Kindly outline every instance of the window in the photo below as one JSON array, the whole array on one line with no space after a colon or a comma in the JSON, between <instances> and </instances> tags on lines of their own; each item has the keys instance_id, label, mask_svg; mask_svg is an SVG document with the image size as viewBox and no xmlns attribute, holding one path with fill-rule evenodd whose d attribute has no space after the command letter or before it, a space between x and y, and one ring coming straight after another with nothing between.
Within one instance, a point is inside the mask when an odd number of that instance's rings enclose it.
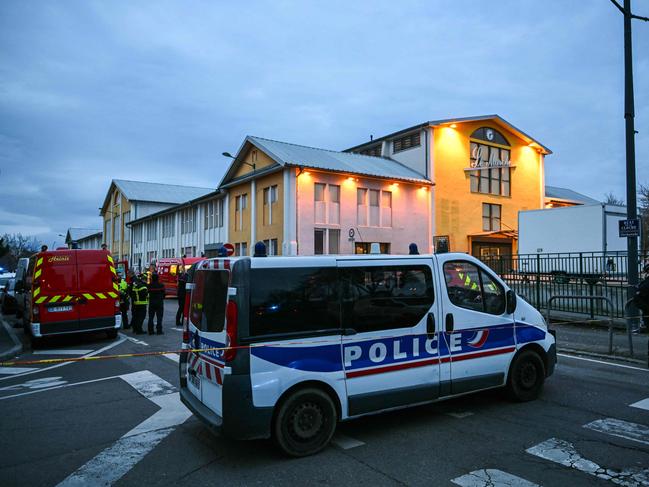
<instances>
[{"instance_id":1,"label":"window","mask_svg":"<svg viewBox=\"0 0 649 487\"><path fill-rule=\"evenodd\" d=\"M355 242L355 254L369 254L371 250L371 242ZM380 251L381 254L390 254L390 243L379 243Z\"/></svg>"},{"instance_id":2,"label":"window","mask_svg":"<svg viewBox=\"0 0 649 487\"><path fill-rule=\"evenodd\" d=\"M204 220L204 228L207 229L223 226L223 199L208 201L204 206L204 211L205 215Z\"/></svg>"},{"instance_id":3,"label":"window","mask_svg":"<svg viewBox=\"0 0 649 487\"><path fill-rule=\"evenodd\" d=\"M359 226L388 227L392 227L392 192L386 191L362 188L357 188L357 222Z\"/></svg>"},{"instance_id":4,"label":"window","mask_svg":"<svg viewBox=\"0 0 649 487\"><path fill-rule=\"evenodd\" d=\"M484 270L471 263L463 261L449 261L444 264L444 272L448 296L452 304L465 309L499 315L505 312L505 295L504 288Z\"/></svg>"},{"instance_id":5,"label":"window","mask_svg":"<svg viewBox=\"0 0 649 487\"><path fill-rule=\"evenodd\" d=\"M182 209L181 216L181 234L192 233L196 231L197 217L197 207Z\"/></svg>"},{"instance_id":6,"label":"window","mask_svg":"<svg viewBox=\"0 0 649 487\"><path fill-rule=\"evenodd\" d=\"M137 224L133 229L133 243L137 244L142 243L143 235L143 225L141 224Z\"/></svg>"},{"instance_id":7,"label":"window","mask_svg":"<svg viewBox=\"0 0 649 487\"><path fill-rule=\"evenodd\" d=\"M471 192L506 196L510 196L511 192L510 181L511 176L510 159L510 150L472 141L470 144L470 167L480 168L470 172L470 186Z\"/></svg>"},{"instance_id":8,"label":"window","mask_svg":"<svg viewBox=\"0 0 649 487\"><path fill-rule=\"evenodd\" d=\"M183 257L195 257L196 255L196 247L194 246L189 246L182 248L182 253Z\"/></svg>"},{"instance_id":9,"label":"window","mask_svg":"<svg viewBox=\"0 0 649 487\"><path fill-rule=\"evenodd\" d=\"M157 239L157 220L150 220L146 222L146 231L147 241L153 241Z\"/></svg>"},{"instance_id":10,"label":"window","mask_svg":"<svg viewBox=\"0 0 649 487\"><path fill-rule=\"evenodd\" d=\"M501 205L483 203L482 206L483 210L482 214L483 220L483 230L488 231L499 231L501 228Z\"/></svg>"},{"instance_id":11,"label":"window","mask_svg":"<svg viewBox=\"0 0 649 487\"><path fill-rule=\"evenodd\" d=\"M104 226L104 242L108 245L110 246L112 241L111 238L112 233L111 222L110 220L106 220Z\"/></svg>"},{"instance_id":12,"label":"window","mask_svg":"<svg viewBox=\"0 0 649 487\"><path fill-rule=\"evenodd\" d=\"M292 268L285 269L252 269L250 280L256 284L250 288L250 336L257 336L279 334L305 334L327 330L331 333L340 333L340 304L337 293L337 277L336 268Z\"/></svg>"},{"instance_id":13,"label":"window","mask_svg":"<svg viewBox=\"0 0 649 487\"><path fill-rule=\"evenodd\" d=\"M316 228L314 231L314 255L331 254L339 254L340 250L340 229L330 229ZM328 252L324 252L326 248Z\"/></svg>"},{"instance_id":14,"label":"window","mask_svg":"<svg viewBox=\"0 0 649 487\"><path fill-rule=\"evenodd\" d=\"M267 187L263 189L263 225L272 225L273 221L273 209L277 200L277 185L272 185L274 186Z\"/></svg>"},{"instance_id":15,"label":"window","mask_svg":"<svg viewBox=\"0 0 649 487\"><path fill-rule=\"evenodd\" d=\"M174 249L163 249L162 252L162 257L165 258L173 258L174 256Z\"/></svg>"},{"instance_id":16,"label":"window","mask_svg":"<svg viewBox=\"0 0 649 487\"><path fill-rule=\"evenodd\" d=\"M314 190L314 213L315 223L337 225L340 223L340 186L321 183L315 183Z\"/></svg>"},{"instance_id":17,"label":"window","mask_svg":"<svg viewBox=\"0 0 649 487\"><path fill-rule=\"evenodd\" d=\"M195 286L191 296L190 317L192 323L201 331L214 332L219 332L223 331L225 323L225 314L230 273L227 271L219 271L211 270L209 271L200 271L196 272L194 278Z\"/></svg>"},{"instance_id":18,"label":"window","mask_svg":"<svg viewBox=\"0 0 649 487\"><path fill-rule=\"evenodd\" d=\"M169 237L173 237L175 234L175 214L169 214L171 215L166 215L162 217L162 237L164 238Z\"/></svg>"},{"instance_id":19,"label":"window","mask_svg":"<svg viewBox=\"0 0 649 487\"><path fill-rule=\"evenodd\" d=\"M360 151L360 154L365 155L377 157L380 157L382 154L382 144L380 143L371 147L364 149Z\"/></svg>"},{"instance_id":20,"label":"window","mask_svg":"<svg viewBox=\"0 0 649 487\"><path fill-rule=\"evenodd\" d=\"M210 201L204 204L204 229L214 228L214 201Z\"/></svg>"},{"instance_id":21,"label":"window","mask_svg":"<svg viewBox=\"0 0 649 487\"><path fill-rule=\"evenodd\" d=\"M121 219L119 215L115 215L117 216L114 216L114 223L113 240L117 242L121 241L120 240L121 232Z\"/></svg>"},{"instance_id":22,"label":"window","mask_svg":"<svg viewBox=\"0 0 649 487\"><path fill-rule=\"evenodd\" d=\"M346 268L342 270L342 309L344 328L351 328L360 333L391 329L412 327L418 324L427 314L434 302L432 275L430 268L423 265L399 265L374 267Z\"/></svg>"},{"instance_id":23,"label":"window","mask_svg":"<svg viewBox=\"0 0 649 487\"><path fill-rule=\"evenodd\" d=\"M420 132L416 132L393 140L393 153L395 153L415 147L420 146Z\"/></svg>"},{"instance_id":24,"label":"window","mask_svg":"<svg viewBox=\"0 0 649 487\"><path fill-rule=\"evenodd\" d=\"M264 243L266 247L266 251L268 256L274 256L278 255L278 240L276 239L267 239L262 241Z\"/></svg>"},{"instance_id":25,"label":"window","mask_svg":"<svg viewBox=\"0 0 649 487\"><path fill-rule=\"evenodd\" d=\"M243 194L235 197L235 230L244 230L244 225L243 213L247 206L247 194Z\"/></svg>"},{"instance_id":26,"label":"window","mask_svg":"<svg viewBox=\"0 0 649 487\"><path fill-rule=\"evenodd\" d=\"M155 251L150 251L148 252L147 253L147 261L149 265L154 264L156 259L156 256L157 252Z\"/></svg>"},{"instance_id":27,"label":"window","mask_svg":"<svg viewBox=\"0 0 649 487\"><path fill-rule=\"evenodd\" d=\"M235 251L234 255L237 256L247 256L248 254L247 246L247 242L244 242L240 243L234 243Z\"/></svg>"},{"instance_id":28,"label":"window","mask_svg":"<svg viewBox=\"0 0 649 487\"><path fill-rule=\"evenodd\" d=\"M130 242L130 232L131 234L130 226L128 225L130 222L130 211L128 211L123 213L124 229L124 241L128 242L129 240Z\"/></svg>"}]
</instances>

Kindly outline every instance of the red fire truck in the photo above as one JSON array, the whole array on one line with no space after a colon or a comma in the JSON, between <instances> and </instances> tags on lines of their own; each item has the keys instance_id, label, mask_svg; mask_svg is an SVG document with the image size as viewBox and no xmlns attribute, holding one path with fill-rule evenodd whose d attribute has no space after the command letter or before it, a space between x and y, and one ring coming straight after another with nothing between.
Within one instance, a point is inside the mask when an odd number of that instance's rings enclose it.
<instances>
[{"instance_id":1,"label":"red fire truck","mask_svg":"<svg viewBox=\"0 0 649 487\"><path fill-rule=\"evenodd\" d=\"M162 258L157 261L157 274L158 272L160 282L165 286L166 296L169 297L177 297L177 286L178 274L183 266L187 271L191 265L205 259L200 257L186 257L184 258Z\"/></svg>"}]
</instances>

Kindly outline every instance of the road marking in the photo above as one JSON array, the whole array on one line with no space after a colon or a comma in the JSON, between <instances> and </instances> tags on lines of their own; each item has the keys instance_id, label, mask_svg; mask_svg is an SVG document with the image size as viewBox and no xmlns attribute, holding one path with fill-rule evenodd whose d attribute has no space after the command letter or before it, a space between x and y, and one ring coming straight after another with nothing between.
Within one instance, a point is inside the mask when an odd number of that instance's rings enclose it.
<instances>
[{"instance_id":1,"label":"road marking","mask_svg":"<svg viewBox=\"0 0 649 487\"><path fill-rule=\"evenodd\" d=\"M168 354L163 354L164 357L169 359L177 363L179 363L179 358L180 358L179 354L175 353L166 353Z\"/></svg>"},{"instance_id":2,"label":"road marking","mask_svg":"<svg viewBox=\"0 0 649 487\"><path fill-rule=\"evenodd\" d=\"M84 486L110 486L125 475L179 425L183 423L192 413L179 401L179 394L172 385L149 371L146 370L120 376L141 394L159 406L160 410L128 432L110 447L103 451L61 482L57 487Z\"/></svg>"},{"instance_id":3,"label":"road marking","mask_svg":"<svg viewBox=\"0 0 649 487\"><path fill-rule=\"evenodd\" d=\"M579 360L597 363L612 366L642 371L645 372L649 372L649 369L626 365L614 363L609 362L605 361L570 355L561 353L557 353L558 356Z\"/></svg>"},{"instance_id":4,"label":"road marking","mask_svg":"<svg viewBox=\"0 0 649 487\"><path fill-rule=\"evenodd\" d=\"M183 328L181 327L174 327L170 329L172 329L172 330L180 332L183 332Z\"/></svg>"},{"instance_id":5,"label":"road marking","mask_svg":"<svg viewBox=\"0 0 649 487\"><path fill-rule=\"evenodd\" d=\"M538 484L528 481L522 478L497 469L484 469L473 471L468 474L451 480L451 482L462 487L539 487Z\"/></svg>"},{"instance_id":6,"label":"road marking","mask_svg":"<svg viewBox=\"0 0 649 487\"><path fill-rule=\"evenodd\" d=\"M24 373L7 377L0 378L0 381L11 379L40 372L44 372L50 370L67 365L71 364L76 362L64 362L42 368L37 368ZM107 350L119 345L125 341L125 338L120 338L120 339L102 348L83 356L84 357L90 357L95 356Z\"/></svg>"},{"instance_id":7,"label":"road marking","mask_svg":"<svg viewBox=\"0 0 649 487\"><path fill-rule=\"evenodd\" d=\"M0 400L2 400L49 391L51 390L65 388L97 382L121 377L119 376L110 376L107 377L95 379L68 384L59 385L55 385L52 383L48 384L47 387L41 388L37 388L30 384L41 380L41 379L26 382L26 383L0 389L1 390L10 390L24 387L31 388L36 388L37 390L1 397ZM46 378L42 380L60 379L61 378Z\"/></svg>"},{"instance_id":8,"label":"road marking","mask_svg":"<svg viewBox=\"0 0 649 487\"><path fill-rule=\"evenodd\" d=\"M27 368L9 367L0 367L0 374L7 375L12 375L21 374L29 371L38 370L37 368L31 367Z\"/></svg>"},{"instance_id":9,"label":"road marking","mask_svg":"<svg viewBox=\"0 0 649 487\"><path fill-rule=\"evenodd\" d=\"M636 487L649 484L649 469L642 469L634 467L619 471L619 470L605 468L581 456L572 444L566 441L555 438L551 438L526 450L527 453L565 466L594 476L598 478L611 481L619 485L630 487Z\"/></svg>"},{"instance_id":10,"label":"road marking","mask_svg":"<svg viewBox=\"0 0 649 487\"><path fill-rule=\"evenodd\" d=\"M72 349L68 350L58 349L52 349L50 350L39 350L33 351L33 355L82 355L91 353L94 350L78 350Z\"/></svg>"},{"instance_id":11,"label":"road marking","mask_svg":"<svg viewBox=\"0 0 649 487\"><path fill-rule=\"evenodd\" d=\"M149 346L149 344L141 340L129 336L122 333L118 334L123 338L139 345L148 346Z\"/></svg>"},{"instance_id":12,"label":"road marking","mask_svg":"<svg viewBox=\"0 0 649 487\"><path fill-rule=\"evenodd\" d=\"M622 420L611 418L607 418L594 421L583 426L584 427L592 430L649 445L649 427L640 424L628 422Z\"/></svg>"},{"instance_id":13,"label":"road marking","mask_svg":"<svg viewBox=\"0 0 649 487\"><path fill-rule=\"evenodd\" d=\"M332 439L332 443L341 448L345 450L365 445L365 443L363 442L347 436L340 433L336 433Z\"/></svg>"},{"instance_id":14,"label":"road marking","mask_svg":"<svg viewBox=\"0 0 649 487\"><path fill-rule=\"evenodd\" d=\"M458 419L462 419L466 417L472 416L475 413L471 412L466 411L462 412L452 412L446 413L447 415Z\"/></svg>"},{"instance_id":15,"label":"road marking","mask_svg":"<svg viewBox=\"0 0 649 487\"><path fill-rule=\"evenodd\" d=\"M632 404L630 404L630 407L638 408L640 409L649 410L649 398L647 398Z\"/></svg>"}]
</instances>

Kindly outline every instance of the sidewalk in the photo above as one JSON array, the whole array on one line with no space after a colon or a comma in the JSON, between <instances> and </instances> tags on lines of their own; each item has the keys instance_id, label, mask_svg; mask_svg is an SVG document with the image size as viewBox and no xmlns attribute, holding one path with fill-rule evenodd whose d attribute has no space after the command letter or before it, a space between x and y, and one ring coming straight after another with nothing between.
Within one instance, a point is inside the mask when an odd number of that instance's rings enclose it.
<instances>
[{"instance_id":1,"label":"sidewalk","mask_svg":"<svg viewBox=\"0 0 649 487\"><path fill-rule=\"evenodd\" d=\"M0 361L7 361L14 357L22 352L23 346L21 341L16 334L11 325L7 321L3 315L0 315Z\"/></svg>"}]
</instances>

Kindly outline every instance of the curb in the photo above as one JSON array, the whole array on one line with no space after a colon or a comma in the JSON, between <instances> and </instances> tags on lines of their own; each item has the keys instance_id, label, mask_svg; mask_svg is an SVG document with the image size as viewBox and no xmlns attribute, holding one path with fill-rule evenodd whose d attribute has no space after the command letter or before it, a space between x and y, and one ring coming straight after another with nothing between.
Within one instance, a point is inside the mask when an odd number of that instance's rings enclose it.
<instances>
[{"instance_id":1,"label":"curb","mask_svg":"<svg viewBox=\"0 0 649 487\"><path fill-rule=\"evenodd\" d=\"M611 355L600 353L576 349L566 348L557 348L557 352L569 354L577 356L581 356L607 360L617 362L624 362L636 365L647 366L647 362L643 360L623 356L615 355Z\"/></svg>"},{"instance_id":2,"label":"curb","mask_svg":"<svg viewBox=\"0 0 649 487\"><path fill-rule=\"evenodd\" d=\"M14 331L12 327L8 324L4 318L0 317L0 322L2 326L6 331L9 336L14 343L14 346L9 349L4 351L0 351L0 361L4 361L8 359L12 358L19 354L23 351L23 344Z\"/></svg>"}]
</instances>

